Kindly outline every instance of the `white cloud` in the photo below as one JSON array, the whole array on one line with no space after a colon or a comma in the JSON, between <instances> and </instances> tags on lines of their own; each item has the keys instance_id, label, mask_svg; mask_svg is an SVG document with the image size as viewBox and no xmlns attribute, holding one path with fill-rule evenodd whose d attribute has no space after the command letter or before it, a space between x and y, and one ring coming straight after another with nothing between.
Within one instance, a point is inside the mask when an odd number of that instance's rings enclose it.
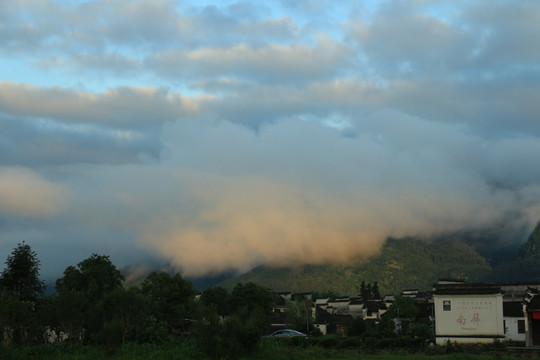
<instances>
[{"instance_id":1,"label":"white cloud","mask_svg":"<svg viewBox=\"0 0 540 360\"><path fill-rule=\"evenodd\" d=\"M5 167L0 167L0 212L6 215L15 215L29 217L50 217L66 209L68 193L64 187L48 180L32 170L18 167Z\"/></svg>"}]
</instances>

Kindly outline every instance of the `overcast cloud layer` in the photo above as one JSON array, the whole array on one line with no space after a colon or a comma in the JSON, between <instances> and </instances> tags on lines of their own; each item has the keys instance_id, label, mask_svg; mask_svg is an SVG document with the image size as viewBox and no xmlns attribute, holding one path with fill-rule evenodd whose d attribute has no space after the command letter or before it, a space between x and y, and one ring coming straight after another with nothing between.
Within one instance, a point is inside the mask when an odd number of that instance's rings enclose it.
<instances>
[{"instance_id":1,"label":"overcast cloud layer","mask_svg":"<svg viewBox=\"0 0 540 360\"><path fill-rule=\"evenodd\" d=\"M0 2L0 256L4 258L24 239L38 252L45 275L58 277L63 270L96 252L108 255L119 266L141 264L151 258L173 263L184 275L202 275L229 269L244 271L257 264L341 261L353 255L373 255L387 236L429 236L461 230L481 230L505 225L507 238L493 241L524 241L517 230L530 229L540 218L540 11L539 1L306 1L242 2L123 0L13 0Z\"/></svg>"}]
</instances>

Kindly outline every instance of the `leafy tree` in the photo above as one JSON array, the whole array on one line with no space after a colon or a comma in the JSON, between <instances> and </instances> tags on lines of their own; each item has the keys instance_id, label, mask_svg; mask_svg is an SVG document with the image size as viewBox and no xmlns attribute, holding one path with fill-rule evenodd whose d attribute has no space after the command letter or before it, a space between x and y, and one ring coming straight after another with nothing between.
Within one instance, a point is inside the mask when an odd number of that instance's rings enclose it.
<instances>
[{"instance_id":1,"label":"leafy tree","mask_svg":"<svg viewBox=\"0 0 540 360\"><path fill-rule=\"evenodd\" d=\"M56 289L58 293L58 299L52 304L58 306L55 310L59 317L58 326L65 331L67 336L75 340L90 341L99 341L99 336L106 322L106 313L100 305L104 298L112 292L122 288L123 275L110 260L108 256L94 254L92 256L78 263L76 267L72 266L67 267L63 274L56 282Z\"/></svg>"},{"instance_id":2,"label":"leafy tree","mask_svg":"<svg viewBox=\"0 0 540 360\"><path fill-rule=\"evenodd\" d=\"M198 344L210 358L236 358L242 355L253 351L258 347L261 336L270 322L274 300L272 293L266 289L250 282L246 284L239 283L234 287L228 299L228 316L223 319L219 316L215 304L208 305L201 303L198 309L198 320L194 332Z\"/></svg>"},{"instance_id":3,"label":"leafy tree","mask_svg":"<svg viewBox=\"0 0 540 360\"><path fill-rule=\"evenodd\" d=\"M161 322L168 324L170 332L177 332L181 331L183 319L190 316L193 309L194 296L198 293L193 287L192 283L182 278L180 274L171 275L165 272L151 272L143 282L141 286L141 293L148 296L151 306L153 316L158 323Z\"/></svg>"},{"instance_id":4,"label":"leafy tree","mask_svg":"<svg viewBox=\"0 0 540 360\"><path fill-rule=\"evenodd\" d=\"M270 317L274 303L274 299L271 293L267 289L257 285L252 282L248 282L247 284L238 283L233 289L229 299L231 311L235 312L240 309L244 308L251 312L257 310L261 311L265 316Z\"/></svg>"},{"instance_id":5,"label":"leafy tree","mask_svg":"<svg viewBox=\"0 0 540 360\"><path fill-rule=\"evenodd\" d=\"M45 307L46 319L47 324L59 337L50 340L66 340L75 341L84 340L84 330L87 319L91 314L94 306L82 291L73 291L64 291L57 295L52 295L47 299Z\"/></svg>"},{"instance_id":6,"label":"leafy tree","mask_svg":"<svg viewBox=\"0 0 540 360\"><path fill-rule=\"evenodd\" d=\"M149 315L147 298L140 293L139 289L133 287L127 290L120 288L107 294L101 304L102 310L106 323L109 324L109 330L117 328L120 335L120 342L125 343L135 331L140 326L145 323Z\"/></svg>"},{"instance_id":7,"label":"leafy tree","mask_svg":"<svg viewBox=\"0 0 540 360\"><path fill-rule=\"evenodd\" d=\"M287 321L288 327L301 331L308 331L310 330L305 328L309 325L309 328L312 328L313 324L313 320L312 313L310 308L306 309L306 304L304 300L300 300L298 301L286 301L287 313ZM306 311L308 313L306 316Z\"/></svg>"},{"instance_id":8,"label":"leafy tree","mask_svg":"<svg viewBox=\"0 0 540 360\"><path fill-rule=\"evenodd\" d=\"M216 287L209 288L203 291L201 295L200 302L207 306L214 305L219 315L222 316L229 314L229 295L226 289L217 285Z\"/></svg>"},{"instance_id":9,"label":"leafy tree","mask_svg":"<svg viewBox=\"0 0 540 360\"><path fill-rule=\"evenodd\" d=\"M103 297L105 293L121 288L124 277L114 264L110 261L109 256L99 255L94 253L91 257L80 262L77 267L69 266L64 272L63 277L57 280L56 285L56 290L60 293L67 291L83 291L91 301L97 301Z\"/></svg>"},{"instance_id":10,"label":"leafy tree","mask_svg":"<svg viewBox=\"0 0 540 360\"><path fill-rule=\"evenodd\" d=\"M418 312L418 309L415 304L413 299L408 297L396 296L392 304L388 309L388 311L382 316L391 319L397 319L396 327L399 333L402 333L408 329L410 323L415 321L416 316Z\"/></svg>"},{"instance_id":11,"label":"leafy tree","mask_svg":"<svg viewBox=\"0 0 540 360\"><path fill-rule=\"evenodd\" d=\"M32 325L34 318L34 312L32 308L32 303L20 301L12 294L4 292L0 299L0 329L2 329L2 340L8 345L27 345L27 331Z\"/></svg>"},{"instance_id":12,"label":"leafy tree","mask_svg":"<svg viewBox=\"0 0 540 360\"><path fill-rule=\"evenodd\" d=\"M35 302L38 298L43 296L45 289L45 285L43 281L39 279L40 269L40 263L36 253L32 250L30 246L24 242L18 245L8 257L6 261L6 267L2 272L0 276L0 289L7 291L15 295L18 300Z\"/></svg>"},{"instance_id":13,"label":"leafy tree","mask_svg":"<svg viewBox=\"0 0 540 360\"><path fill-rule=\"evenodd\" d=\"M393 302L388 309L385 315L387 314L394 318L404 318L415 319L418 312L418 309L415 304L412 298L400 296L396 296Z\"/></svg>"}]
</instances>

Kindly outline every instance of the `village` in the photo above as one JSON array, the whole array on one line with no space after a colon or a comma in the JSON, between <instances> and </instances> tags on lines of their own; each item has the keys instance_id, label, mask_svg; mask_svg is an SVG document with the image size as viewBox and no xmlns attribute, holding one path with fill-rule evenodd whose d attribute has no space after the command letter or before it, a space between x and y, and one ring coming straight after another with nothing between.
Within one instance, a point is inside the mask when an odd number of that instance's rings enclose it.
<instances>
[{"instance_id":1,"label":"village","mask_svg":"<svg viewBox=\"0 0 540 360\"><path fill-rule=\"evenodd\" d=\"M433 344L443 345L449 342L458 344L487 343L502 341L520 346L540 346L540 282L472 283L467 283L463 280L441 279L433 287L432 291L404 290L397 296L385 295L380 298L364 300L360 297L312 298L312 293L302 293L280 292L281 302L274 309L272 329L282 329L287 327L287 302L296 301L304 302L314 321L313 326L322 334L335 334L347 336L348 325L355 319L362 319L368 328L375 328L384 316L390 316L386 313L398 296L411 299L418 310L414 319L399 316L399 311L391 317L397 331L401 331L414 322L430 324L433 336L425 340Z\"/></svg>"}]
</instances>

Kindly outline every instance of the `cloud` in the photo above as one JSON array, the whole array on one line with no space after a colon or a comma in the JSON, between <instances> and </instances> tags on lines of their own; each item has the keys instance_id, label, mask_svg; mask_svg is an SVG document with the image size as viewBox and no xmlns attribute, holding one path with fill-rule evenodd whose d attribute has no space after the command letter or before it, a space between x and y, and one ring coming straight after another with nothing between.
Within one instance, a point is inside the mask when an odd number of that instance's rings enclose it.
<instances>
[{"instance_id":1,"label":"cloud","mask_svg":"<svg viewBox=\"0 0 540 360\"><path fill-rule=\"evenodd\" d=\"M407 118L395 113L383 113L360 131L363 135L352 138L342 136L340 131L312 123L291 121L264 128L256 134L244 128L223 123L212 126L175 124L165 136L179 139L163 157L177 183L177 197L170 197L169 204L144 220L140 231L142 244L172 259L186 274L197 275L228 269L245 270L258 263L290 264L297 263L339 262L352 256L372 256L387 236L416 236L425 237L469 229L483 230L504 222L510 228L514 222L518 228L539 214L536 205L540 197L539 184L529 184L511 189L494 188L488 180L498 179L492 174L498 164L488 164L489 175L482 166L486 159L503 150L498 143L492 143L486 148L473 136L465 134L449 125L431 125L420 119Z\"/></svg>"},{"instance_id":2,"label":"cloud","mask_svg":"<svg viewBox=\"0 0 540 360\"><path fill-rule=\"evenodd\" d=\"M68 192L64 187L47 180L32 170L18 167L0 167L0 212L9 215L13 215L29 217L49 217L57 214L66 208L68 197Z\"/></svg>"},{"instance_id":3,"label":"cloud","mask_svg":"<svg viewBox=\"0 0 540 360\"><path fill-rule=\"evenodd\" d=\"M98 94L58 87L37 87L27 84L20 84L9 82L1 82L0 87L0 102L3 112L18 116L46 118L68 123L81 123L94 124L107 127L127 128L146 125L155 122L159 123L174 120L180 116L190 112L196 99L191 100L187 99L187 108L185 107L181 95L169 93L166 88L119 87L109 89L102 94Z\"/></svg>"},{"instance_id":4,"label":"cloud","mask_svg":"<svg viewBox=\"0 0 540 360\"><path fill-rule=\"evenodd\" d=\"M290 45L281 45L251 46L242 44L231 47L208 48L185 51L181 50L170 50L163 52L158 52L148 59L147 65L163 76L179 78L184 77L211 77L221 74L260 81L267 83L299 83L312 80L313 78L322 79L328 78L341 72L348 64L346 47L328 38L320 38L315 47L300 44Z\"/></svg>"}]
</instances>

